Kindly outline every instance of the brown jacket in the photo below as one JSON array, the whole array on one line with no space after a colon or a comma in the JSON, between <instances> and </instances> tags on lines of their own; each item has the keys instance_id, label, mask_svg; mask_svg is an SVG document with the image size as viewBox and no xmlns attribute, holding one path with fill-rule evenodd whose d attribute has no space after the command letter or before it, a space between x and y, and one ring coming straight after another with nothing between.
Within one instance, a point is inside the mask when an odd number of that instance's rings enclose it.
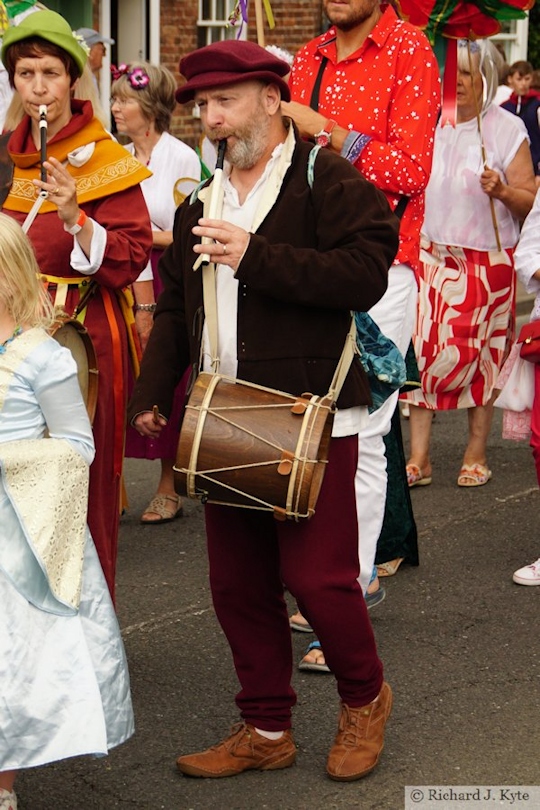
<instances>
[{"instance_id":1,"label":"brown jacket","mask_svg":"<svg viewBox=\"0 0 540 810\"><path fill-rule=\"evenodd\" d=\"M291 162L272 209L252 237L235 276L239 280L237 330L238 378L298 395L304 392L323 395L328 391L350 324L350 310L369 310L385 293L388 269L397 251L399 222L392 213L383 194L361 176L347 161L323 149L316 157L313 186L308 183L307 166L311 144L297 140ZM191 249L197 240L191 231L202 214L202 203L186 200L176 213L172 245L166 250L159 267L164 286L155 315L155 322L129 408L129 419L157 404L161 413L169 416L175 387L189 363L195 375L199 371L200 343L204 318L201 272L192 270L196 256ZM367 378L356 356L337 404L342 408L371 403Z\"/></svg>"}]
</instances>

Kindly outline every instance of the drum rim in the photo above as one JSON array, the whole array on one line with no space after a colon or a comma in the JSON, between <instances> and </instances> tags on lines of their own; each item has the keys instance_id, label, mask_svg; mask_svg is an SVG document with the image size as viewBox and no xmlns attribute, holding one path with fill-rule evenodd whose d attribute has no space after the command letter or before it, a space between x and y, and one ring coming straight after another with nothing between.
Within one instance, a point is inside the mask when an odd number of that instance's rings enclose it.
<instances>
[{"instance_id":1,"label":"drum rim","mask_svg":"<svg viewBox=\"0 0 540 810\"><path fill-rule=\"evenodd\" d=\"M87 371L88 379L88 395L85 404L90 422L93 425L97 407L97 403L99 379L96 350L91 337L87 328L82 322L75 318L66 317L59 315L48 330L49 334L54 340L57 333L66 326L72 328L78 334L84 347L88 363ZM56 341L61 345L60 341ZM70 351L69 347L65 347ZM77 368L79 374L79 366Z\"/></svg>"}]
</instances>

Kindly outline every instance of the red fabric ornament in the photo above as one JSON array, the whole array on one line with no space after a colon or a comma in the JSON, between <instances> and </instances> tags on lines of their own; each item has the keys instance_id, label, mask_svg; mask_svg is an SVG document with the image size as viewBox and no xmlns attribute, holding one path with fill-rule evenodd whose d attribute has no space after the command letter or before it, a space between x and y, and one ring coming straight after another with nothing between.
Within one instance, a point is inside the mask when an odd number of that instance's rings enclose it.
<instances>
[{"instance_id":1,"label":"red fabric ornament","mask_svg":"<svg viewBox=\"0 0 540 810\"><path fill-rule=\"evenodd\" d=\"M496 0L469 2L462 0L398 0L403 18L424 30L433 45L437 35L452 38L474 39L491 36L500 32L504 21L526 18L525 12L534 6L534 0L510 0L503 2Z\"/></svg>"}]
</instances>

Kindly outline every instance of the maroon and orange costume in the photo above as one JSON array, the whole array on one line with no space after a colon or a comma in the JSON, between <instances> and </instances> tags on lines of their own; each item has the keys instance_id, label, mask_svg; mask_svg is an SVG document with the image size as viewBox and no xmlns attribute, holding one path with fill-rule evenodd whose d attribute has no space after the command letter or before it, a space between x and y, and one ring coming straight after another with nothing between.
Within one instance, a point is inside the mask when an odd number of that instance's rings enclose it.
<instances>
[{"instance_id":1,"label":"maroon and orange costume","mask_svg":"<svg viewBox=\"0 0 540 810\"><path fill-rule=\"evenodd\" d=\"M90 284L95 281L92 293L80 316L88 330L96 351L99 376L97 408L93 428L97 455L91 467L88 522L110 590L113 596L117 547L125 415L128 356L128 332L122 309L122 289L133 282L147 263L152 243L152 235L148 212L139 185L150 173L109 135L94 116L90 102L72 101L72 120L47 144L48 154L65 163L77 183L77 196L80 208L106 231L101 233L102 245L96 256L92 255L87 275L72 268L74 237L66 233L53 203L45 201L28 232L34 247L39 265L53 300L71 315ZM30 118L25 117L9 138L8 150L14 165L13 185L3 207L4 212L23 223L36 198L36 191L31 179L39 178L40 156L31 137Z\"/></svg>"}]
</instances>

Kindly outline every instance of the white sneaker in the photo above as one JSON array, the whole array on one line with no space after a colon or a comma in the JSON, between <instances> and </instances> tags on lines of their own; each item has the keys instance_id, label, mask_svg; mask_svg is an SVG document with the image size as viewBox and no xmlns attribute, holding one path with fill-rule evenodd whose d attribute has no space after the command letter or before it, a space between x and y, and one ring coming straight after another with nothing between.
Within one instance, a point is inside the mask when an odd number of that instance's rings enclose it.
<instances>
[{"instance_id":1,"label":"white sneaker","mask_svg":"<svg viewBox=\"0 0 540 810\"><path fill-rule=\"evenodd\" d=\"M540 558L535 561L535 562L520 569L514 572L513 577L513 581L518 584L531 586L536 585L540 585Z\"/></svg>"},{"instance_id":2,"label":"white sneaker","mask_svg":"<svg viewBox=\"0 0 540 810\"><path fill-rule=\"evenodd\" d=\"M17 801L16 796L14 792L10 792L5 789L0 789L0 810L17 810Z\"/></svg>"}]
</instances>

